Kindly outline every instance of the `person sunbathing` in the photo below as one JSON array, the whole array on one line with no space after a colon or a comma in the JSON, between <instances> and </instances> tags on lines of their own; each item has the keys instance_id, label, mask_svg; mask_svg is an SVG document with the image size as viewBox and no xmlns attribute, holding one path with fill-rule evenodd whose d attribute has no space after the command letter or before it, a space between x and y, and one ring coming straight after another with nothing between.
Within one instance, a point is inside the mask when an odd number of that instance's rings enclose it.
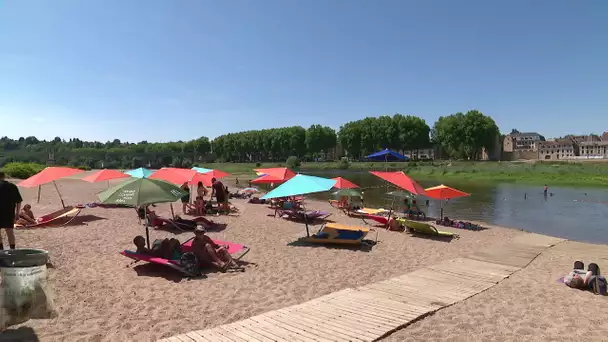
<instances>
[{"instance_id":1,"label":"person sunbathing","mask_svg":"<svg viewBox=\"0 0 608 342\"><path fill-rule=\"evenodd\" d=\"M210 238L206 235L206 231L202 226L198 226L194 231L195 237L192 243L192 250L193 252L200 262L206 262L210 263L216 267L221 271L224 272L231 266L236 266L235 262L232 258L228 251L228 246L221 246L217 244Z\"/></svg>"},{"instance_id":2,"label":"person sunbathing","mask_svg":"<svg viewBox=\"0 0 608 342\"><path fill-rule=\"evenodd\" d=\"M36 224L37 222L33 213L31 209L31 205L29 204L25 204L19 213L19 217L16 223L19 225L27 226L29 225Z\"/></svg>"},{"instance_id":3,"label":"person sunbathing","mask_svg":"<svg viewBox=\"0 0 608 342\"><path fill-rule=\"evenodd\" d=\"M136 247L136 252L142 254L158 257L168 260L179 260L181 256L181 245L178 239L172 238L170 239L166 238L162 240L158 239L153 242L152 249L147 248L145 242L145 238L142 236L136 236L133 240L133 242Z\"/></svg>"},{"instance_id":4,"label":"person sunbathing","mask_svg":"<svg viewBox=\"0 0 608 342\"><path fill-rule=\"evenodd\" d=\"M133 239L133 242L136 247L136 253L150 255L152 255L152 250L148 249L146 246L145 239L143 236L139 235Z\"/></svg>"}]
</instances>

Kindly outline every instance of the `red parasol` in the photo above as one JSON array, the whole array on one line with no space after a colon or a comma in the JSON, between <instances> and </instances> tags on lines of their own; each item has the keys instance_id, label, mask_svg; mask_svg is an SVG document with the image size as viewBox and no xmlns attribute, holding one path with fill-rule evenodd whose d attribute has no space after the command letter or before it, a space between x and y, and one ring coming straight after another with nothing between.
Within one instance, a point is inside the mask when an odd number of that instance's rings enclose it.
<instances>
[{"instance_id":1,"label":"red parasol","mask_svg":"<svg viewBox=\"0 0 608 342\"><path fill-rule=\"evenodd\" d=\"M282 178L275 177L271 175L267 174L265 174L251 181L251 183L257 184L262 183L281 183L286 181L286 179Z\"/></svg>"},{"instance_id":2,"label":"red parasol","mask_svg":"<svg viewBox=\"0 0 608 342\"><path fill-rule=\"evenodd\" d=\"M341 177L331 178L336 181L336 185L335 183L334 188L341 189L346 189L359 188L359 186Z\"/></svg>"},{"instance_id":3,"label":"red parasol","mask_svg":"<svg viewBox=\"0 0 608 342\"><path fill-rule=\"evenodd\" d=\"M196 184L200 181L206 186L211 186L211 180L212 176L208 173L203 174L191 169L175 168L161 168L148 177L151 179L158 179L166 181L177 185L181 185L187 182L187 183Z\"/></svg>"},{"instance_id":4,"label":"red parasol","mask_svg":"<svg viewBox=\"0 0 608 342\"><path fill-rule=\"evenodd\" d=\"M54 185L58 193L63 207L65 208L65 205L55 181L59 179L73 175L84 171L79 169L64 167L47 167L40 172L24 180L16 185L23 187L34 187L38 186L38 203L40 199L40 186L47 183L53 182Z\"/></svg>"},{"instance_id":5,"label":"red parasol","mask_svg":"<svg viewBox=\"0 0 608 342\"><path fill-rule=\"evenodd\" d=\"M416 182L401 171L397 172L388 172L374 171L370 171L370 173L391 183L397 186L402 189L406 190L416 195L425 195L426 193L423 187Z\"/></svg>"},{"instance_id":6,"label":"red parasol","mask_svg":"<svg viewBox=\"0 0 608 342\"><path fill-rule=\"evenodd\" d=\"M131 176L116 170L112 170L104 169L105 170L100 170L87 176L83 178L83 180L91 183L112 180L110 179L127 178Z\"/></svg>"}]
</instances>

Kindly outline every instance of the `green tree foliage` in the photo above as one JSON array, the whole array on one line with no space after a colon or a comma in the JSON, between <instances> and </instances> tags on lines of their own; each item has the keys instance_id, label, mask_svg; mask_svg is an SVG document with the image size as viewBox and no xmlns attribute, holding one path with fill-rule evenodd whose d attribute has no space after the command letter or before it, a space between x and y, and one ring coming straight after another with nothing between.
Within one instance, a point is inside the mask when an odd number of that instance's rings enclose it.
<instances>
[{"instance_id":1,"label":"green tree foliage","mask_svg":"<svg viewBox=\"0 0 608 342\"><path fill-rule=\"evenodd\" d=\"M326 152L330 149L334 148L337 143L337 139L336 132L332 128L324 126L318 125L313 125L307 129L306 134L305 142L307 150L313 157Z\"/></svg>"},{"instance_id":2,"label":"green tree foliage","mask_svg":"<svg viewBox=\"0 0 608 342\"><path fill-rule=\"evenodd\" d=\"M430 129L424 120L416 116L396 114L392 116L369 117L361 120L349 122L342 126L338 133L338 137L339 141L346 151L354 158L360 158L365 155L372 153L380 149L387 148L399 151L412 150L429 147L430 145L429 137Z\"/></svg>"},{"instance_id":3,"label":"green tree foliage","mask_svg":"<svg viewBox=\"0 0 608 342\"><path fill-rule=\"evenodd\" d=\"M12 162L5 165L2 169L6 174L8 176L13 178L24 179L28 178L44 169L44 166L39 164L33 163L22 163Z\"/></svg>"},{"instance_id":4,"label":"green tree foliage","mask_svg":"<svg viewBox=\"0 0 608 342\"><path fill-rule=\"evenodd\" d=\"M383 148L389 148L400 152L430 147L430 128L424 120L416 116L396 114L392 116L370 117L344 124L337 133L329 127L314 124L307 129L299 126L246 131L221 135L211 141L206 137L192 140L161 143L152 143L145 141L130 143L115 139L107 142L85 141L75 138L67 140L57 137L47 142L32 136L14 140L7 137L0 138L0 166L12 162L66 165L83 168L122 168L127 169L141 167L157 168L171 166L188 168L197 163L209 161L226 162L261 162L270 161L283 163L291 155L298 159L323 157L339 143L350 156L357 159ZM477 111L470 111L465 114L459 113L439 119L433 128L432 139L452 157L477 159L482 147L491 148L499 131L493 120Z\"/></svg>"},{"instance_id":5,"label":"green tree foliage","mask_svg":"<svg viewBox=\"0 0 608 342\"><path fill-rule=\"evenodd\" d=\"M211 144L208 138L204 137L186 142L150 143L143 141L136 144L121 141L117 139L104 143L83 141L76 138L65 141L58 137L50 141L39 140L35 137L20 138L15 140L3 136L0 140L0 166L13 162L46 164L50 161L58 165L63 165L86 169L95 168L126 168L147 167L158 168L175 164L174 160L183 167L191 167L194 161L200 160L210 152Z\"/></svg>"},{"instance_id":6,"label":"green tree foliage","mask_svg":"<svg viewBox=\"0 0 608 342\"><path fill-rule=\"evenodd\" d=\"M492 118L484 115L480 112L476 110L470 110L466 114L458 113L444 117L440 117L434 126L431 134L434 143L438 144L447 155L452 158L476 160L480 158L482 148L490 149L493 148L500 134L498 127Z\"/></svg>"},{"instance_id":7,"label":"green tree foliage","mask_svg":"<svg viewBox=\"0 0 608 342\"><path fill-rule=\"evenodd\" d=\"M290 155L299 156L303 156L306 152L306 130L299 126L247 131L222 135L215 138L212 144L213 151L219 160L223 161L242 162L273 161L286 160Z\"/></svg>"}]
</instances>

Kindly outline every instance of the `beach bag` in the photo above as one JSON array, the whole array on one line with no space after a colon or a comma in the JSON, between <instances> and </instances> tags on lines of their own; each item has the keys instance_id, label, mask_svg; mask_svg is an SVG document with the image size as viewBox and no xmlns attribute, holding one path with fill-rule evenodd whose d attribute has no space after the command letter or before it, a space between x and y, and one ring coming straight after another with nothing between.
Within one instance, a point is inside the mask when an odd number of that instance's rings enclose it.
<instances>
[{"instance_id":1,"label":"beach bag","mask_svg":"<svg viewBox=\"0 0 608 342\"><path fill-rule=\"evenodd\" d=\"M594 294L601 295L607 295L607 289L608 285L605 277L601 276L593 276L590 282L591 289Z\"/></svg>"},{"instance_id":2,"label":"beach bag","mask_svg":"<svg viewBox=\"0 0 608 342\"><path fill-rule=\"evenodd\" d=\"M182 255L180 259L180 266L187 272L196 276L200 276L202 273L201 274L200 264L195 254L190 252L189 252L182 254Z\"/></svg>"}]
</instances>

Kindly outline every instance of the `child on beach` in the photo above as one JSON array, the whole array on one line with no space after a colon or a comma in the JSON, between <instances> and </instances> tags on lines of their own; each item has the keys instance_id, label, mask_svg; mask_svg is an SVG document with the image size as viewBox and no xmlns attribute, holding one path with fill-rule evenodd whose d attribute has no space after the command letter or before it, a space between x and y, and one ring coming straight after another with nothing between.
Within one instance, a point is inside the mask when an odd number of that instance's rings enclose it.
<instances>
[{"instance_id":1,"label":"child on beach","mask_svg":"<svg viewBox=\"0 0 608 342\"><path fill-rule=\"evenodd\" d=\"M19 217L16 223L20 225L27 226L32 224L36 224L37 222L33 213L31 209L31 205L29 204L25 204L22 209L19 213Z\"/></svg>"}]
</instances>

